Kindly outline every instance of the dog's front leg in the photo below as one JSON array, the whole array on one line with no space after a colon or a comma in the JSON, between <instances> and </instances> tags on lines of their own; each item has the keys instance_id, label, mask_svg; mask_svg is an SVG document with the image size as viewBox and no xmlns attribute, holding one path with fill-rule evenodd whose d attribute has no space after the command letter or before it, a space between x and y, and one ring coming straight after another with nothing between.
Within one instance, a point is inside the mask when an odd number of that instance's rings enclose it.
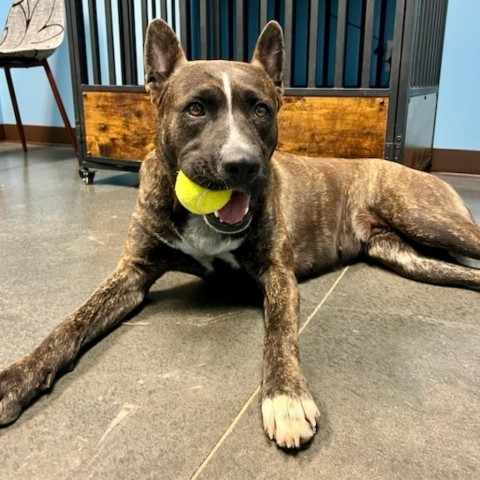
<instances>
[{"instance_id":1,"label":"dog's front leg","mask_svg":"<svg viewBox=\"0 0 480 480\"><path fill-rule=\"evenodd\" d=\"M126 260L122 260L115 271L103 282L83 306L78 309L57 326L36 349L19 360L0 371L0 425L5 425L14 421L29 402L44 390L49 388L59 372L69 367L74 361L82 347L109 329L121 320L131 311L142 302L147 291L158 275Z\"/></svg>"},{"instance_id":2,"label":"dog's front leg","mask_svg":"<svg viewBox=\"0 0 480 480\"><path fill-rule=\"evenodd\" d=\"M312 438L316 430L316 424L320 414L311 394L306 380L301 370L299 359L298 334L299 312L299 294L298 285L293 270L282 264L271 265L261 277L265 291L265 313L266 331L264 343L263 387L262 392L262 409L264 429L269 437L275 440L280 447L297 448L306 443Z\"/></svg>"}]
</instances>

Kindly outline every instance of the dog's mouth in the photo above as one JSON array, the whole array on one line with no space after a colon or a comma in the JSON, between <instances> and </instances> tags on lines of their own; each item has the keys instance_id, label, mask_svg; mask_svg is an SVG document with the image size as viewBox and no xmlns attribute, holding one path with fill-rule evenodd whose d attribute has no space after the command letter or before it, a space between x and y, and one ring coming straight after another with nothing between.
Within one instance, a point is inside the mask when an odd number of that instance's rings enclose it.
<instances>
[{"instance_id":1,"label":"dog's mouth","mask_svg":"<svg viewBox=\"0 0 480 480\"><path fill-rule=\"evenodd\" d=\"M222 233L237 233L242 231L248 227L253 217L250 208L251 195L248 193L234 190L228 203L221 209L211 214L205 215L204 217L207 224L214 229Z\"/></svg>"}]
</instances>

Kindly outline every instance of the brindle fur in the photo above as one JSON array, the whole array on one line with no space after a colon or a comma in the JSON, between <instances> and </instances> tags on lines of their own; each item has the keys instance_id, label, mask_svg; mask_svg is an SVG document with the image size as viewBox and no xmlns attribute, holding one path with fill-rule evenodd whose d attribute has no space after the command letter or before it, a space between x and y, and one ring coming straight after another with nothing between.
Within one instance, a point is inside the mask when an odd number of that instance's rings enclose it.
<instances>
[{"instance_id":1,"label":"brindle fur","mask_svg":"<svg viewBox=\"0 0 480 480\"><path fill-rule=\"evenodd\" d=\"M175 36L166 23L156 20L149 25L145 54L147 88L158 111L158 132L155 151L146 158L141 169L141 184L123 257L116 269L82 306L57 326L34 351L0 371L0 425L12 423L32 399L51 386L58 373L71 365L84 346L114 326L143 301L151 285L168 270L187 272L204 277L219 264L241 267L256 280L265 293L265 330L262 407L265 432L282 447L298 447L312 439L319 414L300 366L298 347L299 294L296 280L339 267L364 255L412 279L438 284L480 287L480 272L443 260L439 252L452 252L480 260L480 230L454 190L436 177L381 160L312 159L274 152L277 139L277 111L280 107L284 52L281 28L274 22L269 23L260 36L251 64L218 61L187 62ZM227 187L251 192L250 225L238 233L220 233L209 227L202 217L192 215L180 206L174 194L175 175L180 167L200 184L214 188ZM184 110L191 101L202 101L208 114L201 118L191 118ZM265 118L256 118L252 112L258 101L267 104L269 112ZM229 107L226 87L231 88L231 115L227 114Z\"/></svg>"}]
</instances>

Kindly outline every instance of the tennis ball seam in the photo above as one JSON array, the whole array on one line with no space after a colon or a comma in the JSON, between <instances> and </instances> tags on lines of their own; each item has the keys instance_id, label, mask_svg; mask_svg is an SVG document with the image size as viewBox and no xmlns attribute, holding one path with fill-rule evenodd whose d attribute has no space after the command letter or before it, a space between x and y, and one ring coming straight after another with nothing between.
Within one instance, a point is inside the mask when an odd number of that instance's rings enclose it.
<instances>
[{"instance_id":1,"label":"tennis ball seam","mask_svg":"<svg viewBox=\"0 0 480 480\"><path fill-rule=\"evenodd\" d=\"M196 206L198 210L201 210L201 206L200 205L202 201L206 196L209 192L211 190L205 189L204 189L202 193L198 196L196 202Z\"/></svg>"}]
</instances>

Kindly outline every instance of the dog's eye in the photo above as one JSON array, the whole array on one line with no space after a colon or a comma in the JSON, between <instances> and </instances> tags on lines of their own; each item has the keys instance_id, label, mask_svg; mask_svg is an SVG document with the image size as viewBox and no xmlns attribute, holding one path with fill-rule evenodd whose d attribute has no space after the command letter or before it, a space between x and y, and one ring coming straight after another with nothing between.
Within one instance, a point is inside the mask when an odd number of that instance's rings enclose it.
<instances>
[{"instance_id":1,"label":"dog's eye","mask_svg":"<svg viewBox=\"0 0 480 480\"><path fill-rule=\"evenodd\" d=\"M254 111L256 117L263 118L267 116L269 112L267 105L260 103L258 104L257 104Z\"/></svg>"},{"instance_id":2,"label":"dog's eye","mask_svg":"<svg viewBox=\"0 0 480 480\"><path fill-rule=\"evenodd\" d=\"M186 110L189 115L195 117L199 117L204 115L205 114L205 110L202 104L198 102L194 102L188 105Z\"/></svg>"}]
</instances>

